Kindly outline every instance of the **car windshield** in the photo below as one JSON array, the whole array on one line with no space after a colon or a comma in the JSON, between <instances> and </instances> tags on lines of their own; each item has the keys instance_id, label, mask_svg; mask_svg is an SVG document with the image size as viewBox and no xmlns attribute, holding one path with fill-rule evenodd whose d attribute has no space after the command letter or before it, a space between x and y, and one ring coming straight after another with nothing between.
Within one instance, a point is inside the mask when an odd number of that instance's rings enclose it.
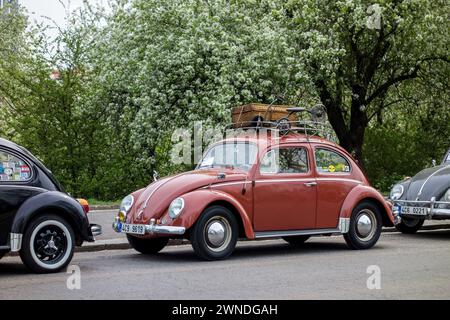
<instances>
[{"instance_id":1,"label":"car windshield","mask_svg":"<svg viewBox=\"0 0 450 320\"><path fill-rule=\"evenodd\" d=\"M222 144L216 145L209 149L206 153L202 161L198 164L197 169L218 168L238 169L239 170L248 171L252 167L255 162L257 153L257 147L255 144L246 142L228 142Z\"/></svg>"}]
</instances>

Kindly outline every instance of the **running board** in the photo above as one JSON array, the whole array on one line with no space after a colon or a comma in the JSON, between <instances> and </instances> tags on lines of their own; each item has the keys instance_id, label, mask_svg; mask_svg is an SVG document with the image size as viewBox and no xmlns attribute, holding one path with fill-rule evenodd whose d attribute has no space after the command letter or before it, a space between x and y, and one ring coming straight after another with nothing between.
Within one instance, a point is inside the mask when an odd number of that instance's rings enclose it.
<instances>
[{"instance_id":1,"label":"running board","mask_svg":"<svg viewBox=\"0 0 450 320\"><path fill-rule=\"evenodd\" d=\"M350 218L343 218L339 218L339 219L337 228L312 229L296 230L271 231L255 232L255 239L262 238L267 238L284 237L291 236L310 235L333 234L337 233L342 234L349 232L350 222Z\"/></svg>"},{"instance_id":2,"label":"running board","mask_svg":"<svg viewBox=\"0 0 450 320\"><path fill-rule=\"evenodd\" d=\"M331 229L315 229L297 230L275 231L271 231L255 232L255 239L265 238L286 237L290 236L311 235L330 234L337 233L341 233L343 232L339 229L335 228Z\"/></svg>"}]
</instances>

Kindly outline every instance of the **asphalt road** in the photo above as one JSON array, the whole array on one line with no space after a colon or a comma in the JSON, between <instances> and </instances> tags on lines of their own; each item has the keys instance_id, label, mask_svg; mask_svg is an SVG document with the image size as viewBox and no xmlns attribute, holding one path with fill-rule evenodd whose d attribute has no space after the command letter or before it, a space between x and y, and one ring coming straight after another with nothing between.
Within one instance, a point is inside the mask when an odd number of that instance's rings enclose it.
<instances>
[{"instance_id":1,"label":"asphalt road","mask_svg":"<svg viewBox=\"0 0 450 320\"><path fill-rule=\"evenodd\" d=\"M29 274L17 257L5 257L0 262L0 299L194 299L450 299L450 230L423 231L415 235L402 235L398 233L383 233L376 247L363 251L348 250L342 237L312 237L302 248L293 248L281 240L240 242L234 255L226 261L204 262L197 260L190 246L173 246L165 248L159 255L153 256L140 255L132 250L123 250L77 253L71 263L81 269L81 289L69 290L66 285L69 274L65 273L42 275ZM368 277L367 268L374 265L380 269L380 289L368 289L367 284Z\"/></svg>"}]
</instances>

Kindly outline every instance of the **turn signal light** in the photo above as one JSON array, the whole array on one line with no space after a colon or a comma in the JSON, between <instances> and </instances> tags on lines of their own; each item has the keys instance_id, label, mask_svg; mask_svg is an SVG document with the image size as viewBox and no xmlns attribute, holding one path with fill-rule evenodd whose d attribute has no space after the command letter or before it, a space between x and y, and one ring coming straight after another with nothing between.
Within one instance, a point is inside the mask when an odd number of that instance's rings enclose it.
<instances>
[{"instance_id":1,"label":"turn signal light","mask_svg":"<svg viewBox=\"0 0 450 320\"><path fill-rule=\"evenodd\" d=\"M90 210L88 201L84 199L77 199L77 200L81 205L85 214L87 214L89 211Z\"/></svg>"},{"instance_id":2,"label":"turn signal light","mask_svg":"<svg viewBox=\"0 0 450 320\"><path fill-rule=\"evenodd\" d=\"M119 219L119 222L124 222L125 220L126 215L125 214L123 211L120 211L118 215Z\"/></svg>"}]
</instances>

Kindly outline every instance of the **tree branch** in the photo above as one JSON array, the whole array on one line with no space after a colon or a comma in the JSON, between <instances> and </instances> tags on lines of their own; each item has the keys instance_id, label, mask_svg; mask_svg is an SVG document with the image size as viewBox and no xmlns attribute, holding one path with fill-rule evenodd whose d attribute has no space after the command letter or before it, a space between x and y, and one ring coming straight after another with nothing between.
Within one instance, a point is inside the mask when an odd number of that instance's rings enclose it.
<instances>
[{"instance_id":1,"label":"tree branch","mask_svg":"<svg viewBox=\"0 0 450 320\"><path fill-rule=\"evenodd\" d=\"M420 67L419 65L416 65L412 72L395 77L387 81L375 90L365 101L365 105L369 105L374 99L378 97L384 93L393 85L398 83L409 79L413 79L417 77L418 71Z\"/></svg>"}]
</instances>

